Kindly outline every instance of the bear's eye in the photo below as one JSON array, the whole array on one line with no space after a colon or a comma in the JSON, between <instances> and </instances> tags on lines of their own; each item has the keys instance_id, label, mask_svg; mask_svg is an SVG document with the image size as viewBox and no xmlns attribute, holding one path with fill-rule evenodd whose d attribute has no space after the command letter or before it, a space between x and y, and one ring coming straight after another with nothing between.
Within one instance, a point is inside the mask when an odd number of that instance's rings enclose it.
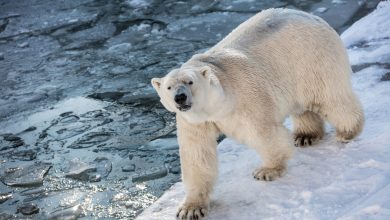
<instances>
[{"instance_id":1,"label":"bear's eye","mask_svg":"<svg viewBox=\"0 0 390 220\"><path fill-rule=\"evenodd\" d=\"M172 88L170 86L166 89L170 90Z\"/></svg>"},{"instance_id":2,"label":"bear's eye","mask_svg":"<svg viewBox=\"0 0 390 220\"><path fill-rule=\"evenodd\" d=\"M189 81L189 83L187 84L192 85L193 83L193 81Z\"/></svg>"}]
</instances>

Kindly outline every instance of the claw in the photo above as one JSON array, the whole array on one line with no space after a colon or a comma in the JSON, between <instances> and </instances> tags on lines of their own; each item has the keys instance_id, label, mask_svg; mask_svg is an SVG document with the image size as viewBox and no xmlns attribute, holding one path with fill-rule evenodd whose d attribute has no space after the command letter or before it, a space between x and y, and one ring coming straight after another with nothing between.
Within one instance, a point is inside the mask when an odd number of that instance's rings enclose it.
<instances>
[{"instance_id":1,"label":"claw","mask_svg":"<svg viewBox=\"0 0 390 220\"><path fill-rule=\"evenodd\" d=\"M205 213L204 209L200 209L200 211L201 217L205 217Z\"/></svg>"},{"instance_id":2,"label":"claw","mask_svg":"<svg viewBox=\"0 0 390 220\"><path fill-rule=\"evenodd\" d=\"M268 181L272 181L282 176L285 170L285 167L283 166L279 166L281 167L271 168L260 168L254 171L253 176L258 180Z\"/></svg>"},{"instance_id":3,"label":"claw","mask_svg":"<svg viewBox=\"0 0 390 220\"><path fill-rule=\"evenodd\" d=\"M320 139L319 137L315 135L305 134L296 134L294 140L294 145L297 147L304 147L313 145L316 142Z\"/></svg>"},{"instance_id":4,"label":"claw","mask_svg":"<svg viewBox=\"0 0 390 220\"><path fill-rule=\"evenodd\" d=\"M193 205L185 205L185 204L180 208L179 208L177 213L176 215L178 219L185 220L199 220L202 218L200 217L205 217L206 213L206 208L200 208L205 206L201 205L199 206Z\"/></svg>"},{"instance_id":5,"label":"claw","mask_svg":"<svg viewBox=\"0 0 390 220\"><path fill-rule=\"evenodd\" d=\"M179 218L179 215L182 209L180 207L176 214L176 217Z\"/></svg>"}]
</instances>

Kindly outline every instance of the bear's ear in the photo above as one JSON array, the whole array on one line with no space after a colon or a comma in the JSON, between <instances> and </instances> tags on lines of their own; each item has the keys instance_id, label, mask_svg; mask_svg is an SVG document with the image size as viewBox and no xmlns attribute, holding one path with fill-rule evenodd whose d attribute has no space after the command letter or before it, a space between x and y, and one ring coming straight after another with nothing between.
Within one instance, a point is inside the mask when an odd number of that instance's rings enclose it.
<instances>
[{"instance_id":1,"label":"bear's ear","mask_svg":"<svg viewBox=\"0 0 390 220\"><path fill-rule=\"evenodd\" d=\"M212 70L209 66L205 66L201 68L201 75L205 78L209 80L210 84L217 85L219 84L219 81L217 77L212 71Z\"/></svg>"},{"instance_id":2,"label":"bear's ear","mask_svg":"<svg viewBox=\"0 0 390 220\"><path fill-rule=\"evenodd\" d=\"M151 81L152 85L154 88L154 89L158 91L160 89L161 85L161 78L153 78Z\"/></svg>"}]
</instances>

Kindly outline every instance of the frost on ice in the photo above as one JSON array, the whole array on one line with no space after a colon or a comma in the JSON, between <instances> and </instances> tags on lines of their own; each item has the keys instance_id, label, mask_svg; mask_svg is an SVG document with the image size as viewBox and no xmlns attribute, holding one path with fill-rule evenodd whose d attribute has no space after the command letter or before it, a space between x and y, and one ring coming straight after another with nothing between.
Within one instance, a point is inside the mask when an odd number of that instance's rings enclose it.
<instances>
[{"instance_id":1,"label":"frost on ice","mask_svg":"<svg viewBox=\"0 0 390 220\"><path fill-rule=\"evenodd\" d=\"M298 148L294 157L289 163L288 173L284 177L273 182L260 182L253 179L250 173L261 163L260 159L254 151L229 139L225 139L218 147L220 175L212 198L210 214L206 219L386 219L390 219L390 92L389 81L381 80L385 74L389 74L390 58L390 2L386 1L379 4L375 11L358 21L342 34L342 38L348 50L354 72L352 79L353 86L364 106L366 117L366 124L363 133L353 142L346 144L337 143L334 138L335 132L328 127L328 132L324 139L318 145L308 148ZM185 195L182 183L177 183L154 204L138 217L139 220L148 219L175 219L175 212Z\"/></svg>"}]
</instances>

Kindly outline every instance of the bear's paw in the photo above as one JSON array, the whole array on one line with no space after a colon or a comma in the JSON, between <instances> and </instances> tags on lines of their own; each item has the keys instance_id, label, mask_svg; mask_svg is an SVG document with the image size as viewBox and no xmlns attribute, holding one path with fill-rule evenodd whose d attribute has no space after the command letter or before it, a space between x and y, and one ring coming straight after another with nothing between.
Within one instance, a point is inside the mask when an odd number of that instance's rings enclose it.
<instances>
[{"instance_id":1,"label":"bear's paw","mask_svg":"<svg viewBox=\"0 0 390 220\"><path fill-rule=\"evenodd\" d=\"M285 168L284 166L280 166L280 167L273 168L261 167L257 169L253 172L253 175L256 180L268 181L272 181L282 176L285 172Z\"/></svg>"},{"instance_id":2,"label":"bear's paw","mask_svg":"<svg viewBox=\"0 0 390 220\"><path fill-rule=\"evenodd\" d=\"M296 147L307 147L315 144L322 138L315 134L301 134L299 133L294 135L294 143Z\"/></svg>"},{"instance_id":3,"label":"bear's paw","mask_svg":"<svg viewBox=\"0 0 390 220\"><path fill-rule=\"evenodd\" d=\"M202 218L206 216L208 211L208 207L206 205L202 205L190 203L184 203L178 210L176 215L178 219L183 220L197 220Z\"/></svg>"}]
</instances>

